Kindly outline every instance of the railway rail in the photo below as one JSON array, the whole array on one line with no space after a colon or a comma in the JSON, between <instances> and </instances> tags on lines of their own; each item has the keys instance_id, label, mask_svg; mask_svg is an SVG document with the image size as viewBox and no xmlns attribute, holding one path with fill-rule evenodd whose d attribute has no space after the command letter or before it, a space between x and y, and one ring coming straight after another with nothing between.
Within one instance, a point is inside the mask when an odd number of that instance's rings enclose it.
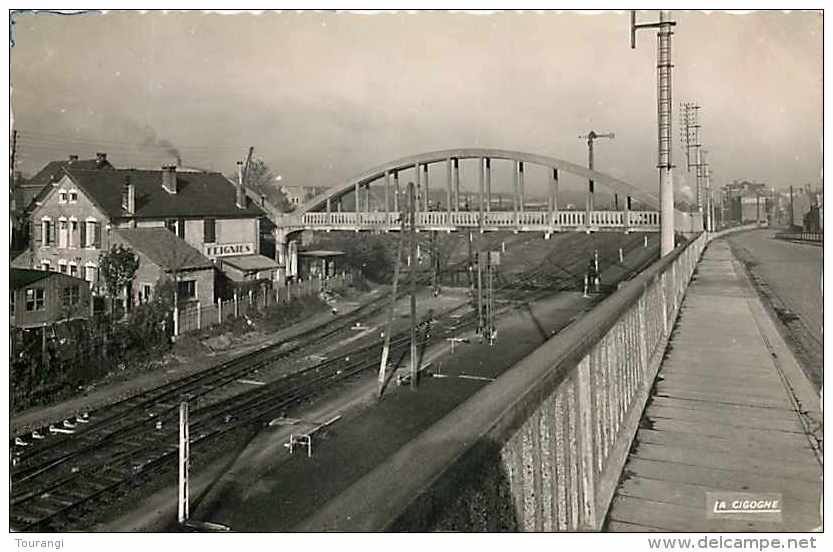
<instances>
[{"instance_id":1,"label":"railway rail","mask_svg":"<svg viewBox=\"0 0 833 552\"><path fill-rule=\"evenodd\" d=\"M76 433L53 436L23 448L12 468L11 524L16 530L33 531L77 529L87 514L115 492L141 479L174 467L177 450L178 404L183 397L195 404L191 416L192 452L234 430L259 424L325 390L334 384L378 367L380 340L356 347L342 354L288 374L257 388L215 401L200 401L206 396L261 367L280 362L301 351L308 342L322 339L350 327L355 320L378 313L386 304L384 295L346 315L281 342L235 359L209 370L158 387L138 396L122 401L95 413L88 423L78 423ZM495 291L503 302L502 312L514 308L513 303L574 286L581 278L588 255L586 248L559 254L553 251L530 270L504 278ZM423 321L419 347L422 352L428 346L477 323L477 312L464 303ZM395 369L409 352L408 331L392 335L391 354ZM610 252L606 252L601 263L609 265Z\"/></svg>"}]
</instances>

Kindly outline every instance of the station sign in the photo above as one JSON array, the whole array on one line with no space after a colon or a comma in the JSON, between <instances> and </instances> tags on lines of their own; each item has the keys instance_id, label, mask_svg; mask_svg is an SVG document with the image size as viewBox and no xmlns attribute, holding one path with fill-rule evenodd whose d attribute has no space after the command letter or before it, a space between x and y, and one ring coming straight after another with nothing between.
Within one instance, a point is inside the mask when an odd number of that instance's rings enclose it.
<instances>
[{"instance_id":1,"label":"station sign","mask_svg":"<svg viewBox=\"0 0 833 552\"><path fill-rule=\"evenodd\" d=\"M219 244L204 244L203 249L204 254L210 258L217 258L231 256L255 254L255 250L254 243L250 242L243 242L239 243Z\"/></svg>"}]
</instances>

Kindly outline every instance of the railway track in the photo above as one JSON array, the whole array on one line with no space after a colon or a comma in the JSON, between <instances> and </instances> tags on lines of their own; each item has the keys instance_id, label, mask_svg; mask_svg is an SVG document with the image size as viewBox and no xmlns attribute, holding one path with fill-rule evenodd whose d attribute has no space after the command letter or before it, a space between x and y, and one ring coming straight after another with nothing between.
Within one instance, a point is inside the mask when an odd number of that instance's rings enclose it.
<instances>
[{"instance_id":1,"label":"railway track","mask_svg":"<svg viewBox=\"0 0 833 552\"><path fill-rule=\"evenodd\" d=\"M174 467L178 441L178 402L185 397L193 403L191 418L192 451L198 452L232 431L261 424L337 383L377 367L381 340L376 340L319 363L285 375L256 389L214 401L200 401L204 397L260 367L279 362L300 351L311 341L323 339L351 326L355 320L378 313L388 301L382 296L345 316L276 344L220 365L214 369L166 384L97 412L86 424L78 424L79 431L38 443L19 457L11 471L12 489L10 514L12 527L25 531L50 531L76 529L90 511L97 508L116 492L138 481ZM505 303L502 312L516 307L514 303L565 288L565 276L552 268L555 262L569 276L570 285L574 285L577 275L582 273L588 252L581 250L558 255L553 251L531 269L499 284L495 291ZM421 323L420 350L477 323L477 312L464 303ZM392 336L390 357L397 366L409 352L408 332L400 332Z\"/></svg>"}]
</instances>

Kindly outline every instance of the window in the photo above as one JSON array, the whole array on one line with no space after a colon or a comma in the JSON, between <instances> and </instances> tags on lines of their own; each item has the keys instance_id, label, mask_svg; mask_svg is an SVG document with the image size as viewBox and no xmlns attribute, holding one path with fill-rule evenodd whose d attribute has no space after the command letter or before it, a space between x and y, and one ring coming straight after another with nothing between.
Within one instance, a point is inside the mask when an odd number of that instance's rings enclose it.
<instances>
[{"instance_id":1,"label":"window","mask_svg":"<svg viewBox=\"0 0 833 552\"><path fill-rule=\"evenodd\" d=\"M177 281L177 297L179 301L184 301L191 300L196 298L196 280L187 280L183 281Z\"/></svg>"},{"instance_id":2,"label":"window","mask_svg":"<svg viewBox=\"0 0 833 552\"><path fill-rule=\"evenodd\" d=\"M211 218L206 218L204 221L204 243L214 243L216 240L216 223L215 219Z\"/></svg>"},{"instance_id":3,"label":"window","mask_svg":"<svg viewBox=\"0 0 833 552\"><path fill-rule=\"evenodd\" d=\"M86 280L92 283L95 280L96 268L94 265L86 265L85 268L85 280Z\"/></svg>"},{"instance_id":4,"label":"window","mask_svg":"<svg viewBox=\"0 0 833 552\"><path fill-rule=\"evenodd\" d=\"M69 201L72 203L77 202L78 198L78 194L76 190L71 190L69 193Z\"/></svg>"},{"instance_id":5,"label":"window","mask_svg":"<svg viewBox=\"0 0 833 552\"><path fill-rule=\"evenodd\" d=\"M47 271L49 271L51 267L51 265L50 261L46 260L43 260L42 262L41 260L42 270Z\"/></svg>"},{"instance_id":6,"label":"window","mask_svg":"<svg viewBox=\"0 0 833 552\"><path fill-rule=\"evenodd\" d=\"M141 286L139 298L140 303L148 303L152 298L152 285L147 283L142 283Z\"/></svg>"},{"instance_id":7,"label":"window","mask_svg":"<svg viewBox=\"0 0 833 552\"><path fill-rule=\"evenodd\" d=\"M88 219L85 224L86 228L86 232L82 232L82 241L87 248L97 248L101 246L101 235L100 226L97 221Z\"/></svg>"},{"instance_id":8,"label":"window","mask_svg":"<svg viewBox=\"0 0 833 552\"><path fill-rule=\"evenodd\" d=\"M70 220L70 228L69 247L75 247L79 245L78 236L79 229L77 220Z\"/></svg>"},{"instance_id":9,"label":"window","mask_svg":"<svg viewBox=\"0 0 833 552\"><path fill-rule=\"evenodd\" d=\"M176 232L177 236L181 238L181 239L185 239L185 223L184 219L178 219L176 222L177 231Z\"/></svg>"},{"instance_id":10,"label":"window","mask_svg":"<svg viewBox=\"0 0 833 552\"><path fill-rule=\"evenodd\" d=\"M59 203L67 203L68 199L68 196L67 191L63 189L59 191Z\"/></svg>"},{"instance_id":11,"label":"window","mask_svg":"<svg viewBox=\"0 0 833 552\"><path fill-rule=\"evenodd\" d=\"M48 218L44 218L41 222L41 245L44 246L54 245L55 241L55 226L52 221Z\"/></svg>"},{"instance_id":12,"label":"window","mask_svg":"<svg viewBox=\"0 0 833 552\"><path fill-rule=\"evenodd\" d=\"M74 307L80 303L80 291L79 286L75 285L76 286L68 286L62 290L62 303L63 307Z\"/></svg>"},{"instance_id":13,"label":"window","mask_svg":"<svg viewBox=\"0 0 833 552\"><path fill-rule=\"evenodd\" d=\"M59 220L59 239L58 248L68 248L68 222L65 220Z\"/></svg>"},{"instance_id":14,"label":"window","mask_svg":"<svg viewBox=\"0 0 833 552\"><path fill-rule=\"evenodd\" d=\"M176 227L177 223L176 219L166 219L165 222L165 228L174 233L178 232L177 231Z\"/></svg>"},{"instance_id":15,"label":"window","mask_svg":"<svg viewBox=\"0 0 833 552\"><path fill-rule=\"evenodd\" d=\"M72 263L69 266L69 274L74 277L78 277L78 267L76 264Z\"/></svg>"},{"instance_id":16,"label":"window","mask_svg":"<svg viewBox=\"0 0 833 552\"><path fill-rule=\"evenodd\" d=\"M37 311L45 309L45 290L42 288L29 288L25 290L26 298L26 311Z\"/></svg>"},{"instance_id":17,"label":"window","mask_svg":"<svg viewBox=\"0 0 833 552\"><path fill-rule=\"evenodd\" d=\"M68 270L67 269L67 265L66 261L62 260L60 261L59 262L59 271L62 273L66 274Z\"/></svg>"}]
</instances>

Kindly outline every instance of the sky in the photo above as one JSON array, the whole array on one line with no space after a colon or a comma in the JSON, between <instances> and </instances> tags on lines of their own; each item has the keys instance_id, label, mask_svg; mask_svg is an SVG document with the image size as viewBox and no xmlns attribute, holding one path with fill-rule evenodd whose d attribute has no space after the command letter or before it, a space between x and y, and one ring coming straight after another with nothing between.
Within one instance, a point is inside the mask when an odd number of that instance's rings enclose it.
<instances>
[{"instance_id":1,"label":"sky","mask_svg":"<svg viewBox=\"0 0 833 552\"><path fill-rule=\"evenodd\" d=\"M157 167L179 155L183 164L231 174L250 146L282 179L282 183L329 186L398 157L455 147L492 147L544 154L584 165L588 147L577 137L590 131L615 132L615 140L597 142L596 168L656 194L656 31L640 30L635 51L630 48L628 12L583 13L541 12L456 13L434 12L373 14L295 11L259 14L154 13L124 12L81 15L16 15L11 62L13 127L19 131L17 168L33 174L49 160L104 151L116 166ZM759 180L777 188L822 183L822 15L817 12L756 12L739 14L674 11L676 25L673 40L674 163L677 188L685 193L694 173L687 173L679 139L679 101L699 103L702 138L716 186L737 179ZM655 21L657 12L645 10L637 15L640 22Z\"/></svg>"}]
</instances>

